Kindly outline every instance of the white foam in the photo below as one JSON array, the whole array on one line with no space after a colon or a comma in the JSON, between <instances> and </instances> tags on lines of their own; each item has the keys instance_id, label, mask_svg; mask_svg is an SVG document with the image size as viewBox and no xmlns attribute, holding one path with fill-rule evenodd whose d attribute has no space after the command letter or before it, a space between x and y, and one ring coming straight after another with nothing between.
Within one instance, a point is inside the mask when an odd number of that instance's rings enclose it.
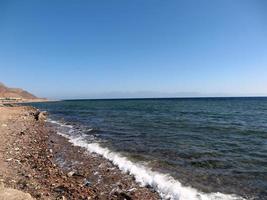
<instances>
[{"instance_id":1,"label":"white foam","mask_svg":"<svg viewBox=\"0 0 267 200\"><path fill-rule=\"evenodd\" d=\"M83 137L79 137L71 136L58 132L58 134L67 138L73 145L78 146L85 148L90 152L96 153L111 161L115 165L121 170L126 173L133 175L138 183L142 186L148 185L154 188L160 195L162 199L179 200L243 200L245 199L236 195L225 194L217 192L218 193L204 193L199 191L194 188L182 185L179 181L168 175L162 174L154 171L144 166L137 163L133 163L125 157L117 153L111 151L107 148L102 147L97 143L88 143Z\"/></svg>"},{"instance_id":2,"label":"white foam","mask_svg":"<svg viewBox=\"0 0 267 200\"><path fill-rule=\"evenodd\" d=\"M67 125L54 120L47 119L46 121L51 123L56 124L62 127L73 128L73 126L71 125Z\"/></svg>"}]
</instances>

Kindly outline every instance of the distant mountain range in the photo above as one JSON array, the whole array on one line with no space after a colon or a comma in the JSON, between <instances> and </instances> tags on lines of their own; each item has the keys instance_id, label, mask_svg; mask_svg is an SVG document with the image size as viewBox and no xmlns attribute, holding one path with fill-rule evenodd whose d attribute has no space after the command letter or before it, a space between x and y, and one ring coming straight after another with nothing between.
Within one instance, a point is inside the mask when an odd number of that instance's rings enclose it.
<instances>
[{"instance_id":1,"label":"distant mountain range","mask_svg":"<svg viewBox=\"0 0 267 200\"><path fill-rule=\"evenodd\" d=\"M2 83L0 83L0 98L13 98L30 99L37 99L39 98L34 95L22 89L18 88L10 88L6 86Z\"/></svg>"}]
</instances>

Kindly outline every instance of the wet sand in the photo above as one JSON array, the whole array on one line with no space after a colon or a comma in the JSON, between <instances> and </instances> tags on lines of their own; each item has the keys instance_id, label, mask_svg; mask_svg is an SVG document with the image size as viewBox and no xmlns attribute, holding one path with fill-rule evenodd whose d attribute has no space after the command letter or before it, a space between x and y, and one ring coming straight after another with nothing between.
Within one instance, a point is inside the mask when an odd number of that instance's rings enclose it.
<instances>
[{"instance_id":1,"label":"wet sand","mask_svg":"<svg viewBox=\"0 0 267 200\"><path fill-rule=\"evenodd\" d=\"M0 107L0 181L4 183L5 187L17 189L29 193L33 198L40 199L141 199L151 200L160 199L158 194L150 188L139 186L131 175L123 173L109 161L98 155L87 152L84 148L75 147L67 141L67 139L56 134L54 127L43 120L36 121L35 117L36 109L31 107L21 106L15 107Z\"/></svg>"}]
</instances>

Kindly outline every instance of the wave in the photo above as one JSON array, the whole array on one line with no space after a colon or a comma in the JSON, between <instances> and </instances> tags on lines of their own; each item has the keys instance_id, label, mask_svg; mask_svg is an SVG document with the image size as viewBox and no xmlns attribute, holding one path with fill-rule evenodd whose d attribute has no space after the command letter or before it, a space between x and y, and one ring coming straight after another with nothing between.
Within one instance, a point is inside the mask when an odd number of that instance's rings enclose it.
<instances>
[{"instance_id":1,"label":"wave","mask_svg":"<svg viewBox=\"0 0 267 200\"><path fill-rule=\"evenodd\" d=\"M158 192L162 199L179 200L246 200L241 197L234 194L224 194L219 192L213 193L205 193L197 190L197 189L187 186L183 186L179 181L168 175L160 173L153 171L147 167L138 163L134 163L127 158L118 153L110 151L109 149L101 146L97 143L88 143L83 136L75 136L60 132L56 132L60 135L68 139L73 145L85 148L92 153L96 153L102 156L113 163L115 165L122 171L129 174L134 176L136 181L142 186L151 186L154 190ZM67 126L59 122L50 120L49 122L57 124L61 126Z\"/></svg>"},{"instance_id":2,"label":"wave","mask_svg":"<svg viewBox=\"0 0 267 200\"><path fill-rule=\"evenodd\" d=\"M64 124L60 122L54 120L48 119L46 121L51 123L56 124L62 127L73 128L73 126L71 125Z\"/></svg>"}]
</instances>

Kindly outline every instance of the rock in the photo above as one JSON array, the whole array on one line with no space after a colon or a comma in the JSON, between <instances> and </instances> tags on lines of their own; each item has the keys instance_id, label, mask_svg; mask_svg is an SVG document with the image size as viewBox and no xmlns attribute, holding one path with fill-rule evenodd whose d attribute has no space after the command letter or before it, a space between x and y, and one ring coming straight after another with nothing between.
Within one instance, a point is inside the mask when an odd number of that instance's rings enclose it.
<instances>
[{"instance_id":1,"label":"rock","mask_svg":"<svg viewBox=\"0 0 267 200\"><path fill-rule=\"evenodd\" d=\"M67 200L66 197L62 196L61 199L62 200Z\"/></svg>"},{"instance_id":2,"label":"rock","mask_svg":"<svg viewBox=\"0 0 267 200\"><path fill-rule=\"evenodd\" d=\"M67 175L68 177L72 177L75 173L74 171L70 171Z\"/></svg>"},{"instance_id":3,"label":"rock","mask_svg":"<svg viewBox=\"0 0 267 200\"><path fill-rule=\"evenodd\" d=\"M7 124L3 124L0 126L4 127L7 127Z\"/></svg>"},{"instance_id":4,"label":"rock","mask_svg":"<svg viewBox=\"0 0 267 200\"><path fill-rule=\"evenodd\" d=\"M127 191L130 192L137 190L136 188L132 188Z\"/></svg>"},{"instance_id":5,"label":"rock","mask_svg":"<svg viewBox=\"0 0 267 200\"><path fill-rule=\"evenodd\" d=\"M15 161L17 164L21 164L20 160L16 159L15 160Z\"/></svg>"},{"instance_id":6,"label":"rock","mask_svg":"<svg viewBox=\"0 0 267 200\"><path fill-rule=\"evenodd\" d=\"M41 121L43 121L47 119L47 113L45 112L40 112L38 119Z\"/></svg>"},{"instance_id":7,"label":"rock","mask_svg":"<svg viewBox=\"0 0 267 200\"><path fill-rule=\"evenodd\" d=\"M92 174L97 175L100 173L97 171Z\"/></svg>"},{"instance_id":8,"label":"rock","mask_svg":"<svg viewBox=\"0 0 267 200\"><path fill-rule=\"evenodd\" d=\"M4 190L4 185L3 181L5 180L1 179L0 186L0 192L3 188Z\"/></svg>"},{"instance_id":9,"label":"rock","mask_svg":"<svg viewBox=\"0 0 267 200\"><path fill-rule=\"evenodd\" d=\"M117 198L117 199L130 200L132 200L132 197L128 194L120 189L116 189L116 190L111 192L111 194L112 194L118 197Z\"/></svg>"},{"instance_id":10,"label":"rock","mask_svg":"<svg viewBox=\"0 0 267 200\"><path fill-rule=\"evenodd\" d=\"M47 112L41 112L38 110L36 110L36 111L33 115L36 121L42 121L46 120L47 116Z\"/></svg>"},{"instance_id":11,"label":"rock","mask_svg":"<svg viewBox=\"0 0 267 200\"><path fill-rule=\"evenodd\" d=\"M35 110L37 111L33 113L29 113L33 115L36 121L40 120L39 119L40 110L39 112L39 110Z\"/></svg>"},{"instance_id":12,"label":"rock","mask_svg":"<svg viewBox=\"0 0 267 200\"><path fill-rule=\"evenodd\" d=\"M70 190L68 188L63 185L60 185L55 188L53 190L58 193L68 192Z\"/></svg>"},{"instance_id":13,"label":"rock","mask_svg":"<svg viewBox=\"0 0 267 200\"><path fill-rule=\"evenodd\" d=\"M22 131L21 130L20 135L25 135L25 133L26 132Z\"/></svg>"},{"instance_id":14,"label":"rock","mask_svg":"<svg viewBox=\"0 0 267 200\"><path fill-rule=\"evenodd\" d=\"M85 180L84 182L84 186L88 187L91 186L91 182L89 180Z\"/></svg>"},{"instance_id":15,"label":"rock","mask_svg":"<svg viewBox=\"0 0 267 200\"><path fill-rule=\"evenodd\" d=\"M32 175L30 174L24 176L27 178L32 178Z\"/></svg>"},{"instance_id":16,"label":"rock","mask_svg":"<svg viewBox=\"0 0 267 200\"><path fill-rule=\"evenodd\" d=\"M69 177L75 176L78 177L84 177L84 176L75 171L71 171L66 175Z\"/></svg>"},{"instance_id":17,"label":"rock","mask_svg":"<svg viewBox=\"0 0 267 200\"><path fill-rule=\"evenodd\" d=\"M33 200L33 199L29 193L25 193L21 191L14 189L8 188L4 188L2 185L2 188L0 190L0 199L7 200Z\"/></svg>"}]
</instances>

